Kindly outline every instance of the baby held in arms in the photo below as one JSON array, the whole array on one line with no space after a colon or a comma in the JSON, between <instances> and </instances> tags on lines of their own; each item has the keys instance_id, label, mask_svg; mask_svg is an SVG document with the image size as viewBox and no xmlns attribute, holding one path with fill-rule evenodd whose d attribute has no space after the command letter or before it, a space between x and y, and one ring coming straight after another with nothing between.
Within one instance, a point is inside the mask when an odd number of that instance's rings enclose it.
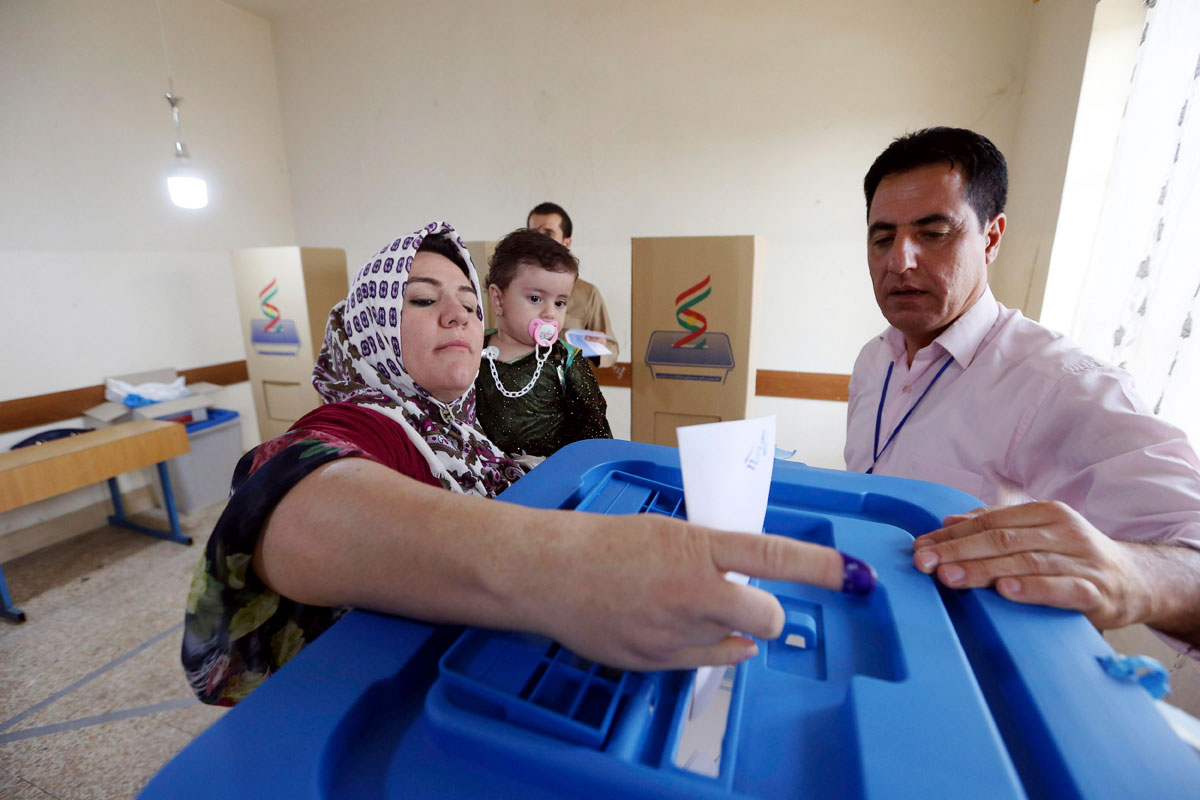
<instances>
[{"instance_id":1,"label":"baby held in arms","mask_svg":"<svg viewBox=\"0 0 1200 800\"><path fill-rule=\"evenodd\" d=\"M592 369L576 348L559 340L569 299L578 275L578 261L564 245L533 230L518 229L501 240L489 262L488 296L496 321L496 329L486 333L481 369L476 379L477 417L488 437L504 451L532 465L573 441L592 438L613 438L606 417L606 403Z\"/></svg>"}]
</instances>

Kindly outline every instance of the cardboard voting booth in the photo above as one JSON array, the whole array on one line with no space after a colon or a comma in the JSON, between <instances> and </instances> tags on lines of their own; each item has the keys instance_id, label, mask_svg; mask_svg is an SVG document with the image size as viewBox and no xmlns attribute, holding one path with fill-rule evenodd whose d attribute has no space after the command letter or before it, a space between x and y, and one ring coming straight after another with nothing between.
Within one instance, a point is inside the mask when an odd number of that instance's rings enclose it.
<instances>
[{"instance_id":1,"label":"cardboard voting booth","mask_svg":"<svg viewBox=\"0 0 1200 800\"><path fill-rule=\"evenodd\" d=\"M489 260L494 253L497 245L497 241L470 241L465 243L480 280L480 290L482 295L485 314L484 321L485 329L495 329L494 313L489 300L487 286L488 286Z\"/></svg>"},{"instance_id":2,"label":"cardboard voting booth","mask_svg":"<svg viewBox=\"0 0 1200 800\"><path fill-rule=\"evenodd\" d=\"M675 427L746 418L755 388L755 373L752 319L763 254L763 241L753 236L638 238L632 239L632 361L631 435L633 440L676 447Z\"/></svg>"},{"instance_id":3,"label":"cardboard voting booth","mask_svg":"<svg viewBox=\"0 0 1200 800\"><path fill-rule=\"evenodd\" d=\"M300 417L320 404L320 399L312 385L312 370L323 339L329 309L347 296L348 286L345 251L338 249L288 246L234 250L231 255L247 364L261 437L264 441L283 433Z\"/></svg>"}]
</instances>

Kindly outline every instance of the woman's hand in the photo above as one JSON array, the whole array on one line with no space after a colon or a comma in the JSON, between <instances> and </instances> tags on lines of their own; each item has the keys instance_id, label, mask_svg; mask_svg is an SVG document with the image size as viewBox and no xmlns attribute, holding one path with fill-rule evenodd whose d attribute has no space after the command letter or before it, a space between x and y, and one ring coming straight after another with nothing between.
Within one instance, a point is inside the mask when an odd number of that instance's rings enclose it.
<instances>
[{"instance_id":1,"label":"woman's hand","mask_svg":"<svg viewBox=\"0 0 1200 800\"><path fill-rule=\"evenodd\" d=\"M777 536L723 532L691 525L659 515L610 517L570 513L571 532L545 554L541 590L530 596L527 612L546 621L538 627L581 656L613 666L642 670L737 664L757 654L757 646L748 636L772 640L781 634L785 614L776 597L761 589L732 583L723 578L727 570L755 577L810 583L834 590L845 588L845 561L838 551Z\"/></svg>"}]
</instances>

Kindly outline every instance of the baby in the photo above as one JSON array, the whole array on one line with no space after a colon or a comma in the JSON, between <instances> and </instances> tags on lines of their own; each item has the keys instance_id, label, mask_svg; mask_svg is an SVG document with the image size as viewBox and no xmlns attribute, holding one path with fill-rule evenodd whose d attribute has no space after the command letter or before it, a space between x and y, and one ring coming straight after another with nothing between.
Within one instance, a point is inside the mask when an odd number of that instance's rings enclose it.
<instances>
[{"instance_id":1,"label":"baby","mask_svg":"<svg viewBox=\"0 0 1200 800\"><path fill-rule=\"evenodd\" d=\"M573 441L591 438L613 438L606 417L606 403L590 366L575 347L557 339L578 273L578 261L564 245L534 230L518 229L501 240L489 262L488 293L497 328L486 333L481 367L475 382L478 420L491 441L514 457L532 456L535 463Z\"/></svg>"}]
</instances>

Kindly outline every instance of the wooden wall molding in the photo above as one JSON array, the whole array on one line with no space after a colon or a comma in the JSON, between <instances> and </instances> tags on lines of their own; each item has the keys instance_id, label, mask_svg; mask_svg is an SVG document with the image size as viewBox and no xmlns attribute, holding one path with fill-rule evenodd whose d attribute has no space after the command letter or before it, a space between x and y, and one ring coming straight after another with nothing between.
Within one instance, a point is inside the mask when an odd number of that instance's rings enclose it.
<instances>
[{"instance_id":1,"label":"wooden wall molding","mask_svg":"<svg viewBox=\"0 0 1200 800\"><path fill-rule=\"evenodd\" d=\"M0 402L0 433L29 428L78 417L83 411L104 401L104 386L93 386L84 388ZM849 375L768 370L758 370L756 376L756 395L765 396L845 402L848 398ZM242 360L181 370L180 374L190 382L205 381L220 385L229 385L249 380L246 363ZM601 386L631 388L631 363L619 362L610 367L593 369Z\"/></svg>"},{"instance_id":2,"label":"wooden wall molding","mask_svg":"<svg viewBox=\"0 0 1200 800\"><path fill-rule=\"evenodd\" d=\"M627 362L618 362L608 367L592 367L600 386L631 388L631 365Z\"/></svg>"},{"instance_id":3,"label":"wooden wall molding","mask_svg":"<svg viewBox=\"0 0 1200 800\"><path fill-rule=\"evenodd\" d=\"M846 402L848 398L849 375L767 370L758 370L756 374L756 395L788 398ZM631 363L619 362L610 367L593 369L601 386L631 388Z\"/></svg>"},{"instance_id":4,"label":"wooden wall molding","mask_svg":"<svg viewBox=\"0 0 1200 800\"><path fill-rule=\"evenodd\" d=\"M230 385L248 381L249 377L245 359L213 365L181 370L180 374L185 377L188 383L208 382L220 385Z\"/></svg>"},{"instance_id":5,"label":"wooden wall molding","mask_svg":"<svg viewBox=\"0 0 1200 800\"><path fill-rule=\"evenodd\" d=\"M763 370L758 370L756 377L756 395L788 398L848 402L850 375L836 374Z\"/></svg>"}]
</instances>

